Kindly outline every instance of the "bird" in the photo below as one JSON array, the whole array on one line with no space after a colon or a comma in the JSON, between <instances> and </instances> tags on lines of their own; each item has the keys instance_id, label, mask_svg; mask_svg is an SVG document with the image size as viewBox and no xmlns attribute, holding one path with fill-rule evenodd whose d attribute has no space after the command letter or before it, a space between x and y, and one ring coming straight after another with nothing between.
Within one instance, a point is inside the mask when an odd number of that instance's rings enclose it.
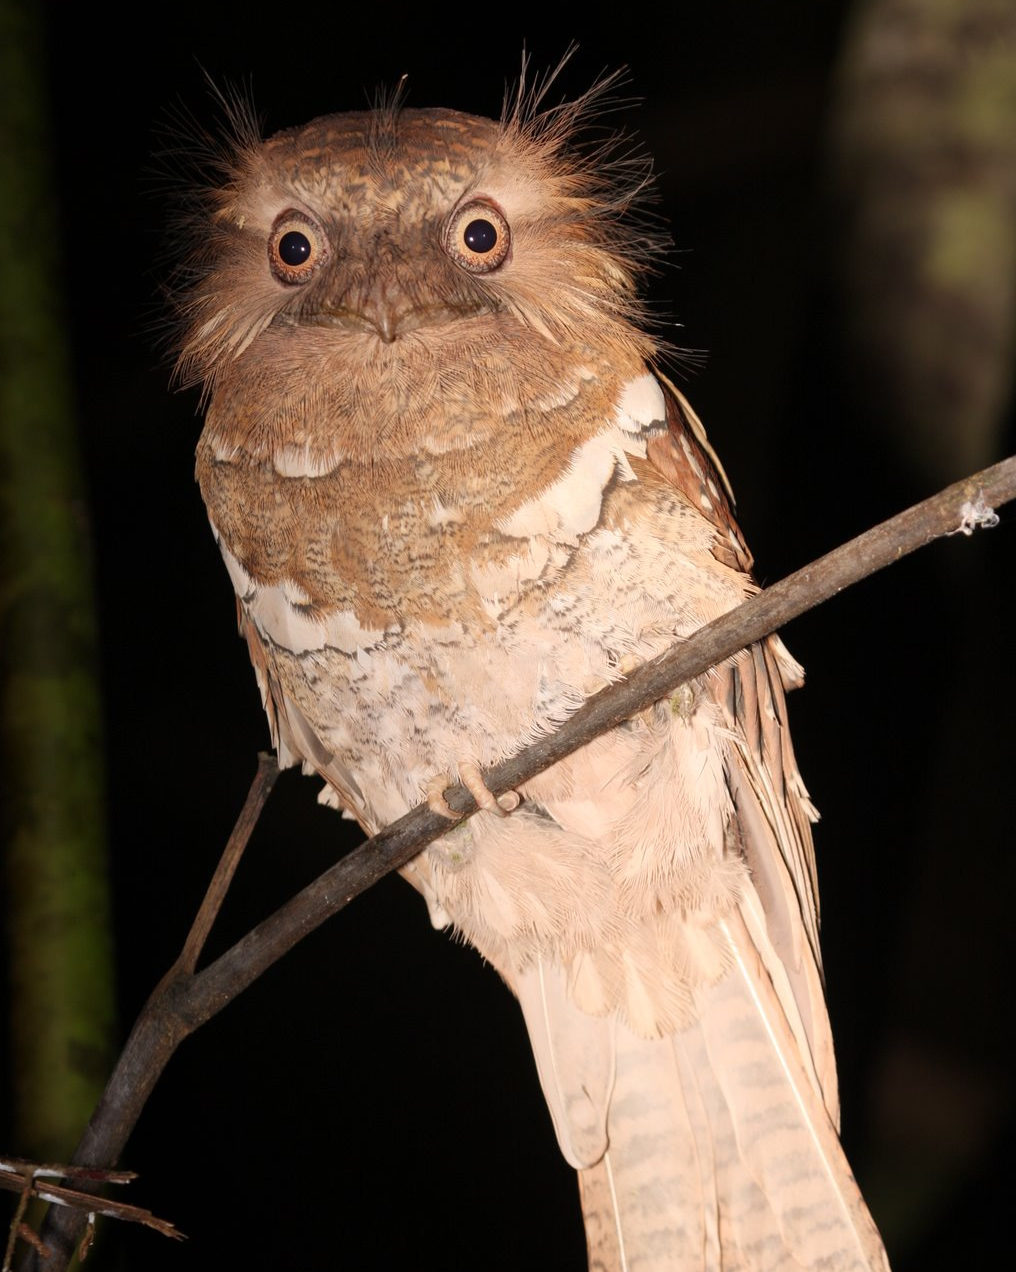
<instances>
[{"instance_id":1,"label":"bird","mask_svg":"<svg viewBox=\"0 0 1016 1272\"><path fill-rule=\"evenodd\" d=\"M492 964L520 1003L560 1150L577 1172L591 1270L598 1272L847 1272L888 1267L884 1247L840 1146L836 1066L824 995L810 801L794 757L784 699L803 674L777 634L751 646L497 799L484 785L483 770L553 731L593 695L759 590L724 472L689 401L661 366L667 351L641 295L664 238L650 209L651 164L624 133L604 126L615 78L551 104L555 72L508 90L499 119L407 105L399 92L365 110L328 115L264 139L240 110L214 178L193 197L178 304L180 380L203 387L204 426L197 446L196 477L227 571L279 761L323 778L322 798L373 834L424 800L449 817L449 829L403 870L439 928L452 928ZM458 778L474 793L479 811L459 821L441 793Z\"/></svg>"}]
</instances>

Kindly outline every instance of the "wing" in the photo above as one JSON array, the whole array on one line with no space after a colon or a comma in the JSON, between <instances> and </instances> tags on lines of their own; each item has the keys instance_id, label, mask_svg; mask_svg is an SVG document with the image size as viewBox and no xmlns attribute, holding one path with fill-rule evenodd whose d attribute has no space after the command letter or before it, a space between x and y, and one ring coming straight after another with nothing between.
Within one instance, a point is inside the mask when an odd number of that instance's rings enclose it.
<instances>
[{"instance_id":1,"label":"wing","mask_svg":"<svg viewBox=\"0 0 1016 1272\"><path fill-rule=\"evenodd\" d=\"M830 1116L838 1123L838 1100L831 1034L824 1001L818 933L819 905L811 823L818 820L795 761L786 715L785 692L803 683L803 671L775 634L716 669L708 681L711 694L723 711L734 745L727 764L727 779L736 812L735 832L760 903L762 931L757 913L748 928L757 934L764 967L781 991L781 1006L797 1033L802 1030ZM696 413L675 385L661 376L667 403L667 432L655 435L646 446L648 459L715 528L714 554L723 564L749 573L753 561L734 516L732 491Z\"/></svg>"},{"instance_id":2,"label":"wing","mask_svg":"<svg viewBox=\"0 0 1016 1272\"><path fill-rule=\"evenodd\" d=\"M302 763L304 772L320 774L327 783L319 795L319 801L342 810L344 815L356 818L369 836L381 828L380 820L372 815L370 804L349 768L327 747L292 697L285 692L273 661L271 649L243 602L242 596L237 596L238 631L246 643L269 727L271 740L281 769Z\"/></svg>"}]
</instances>

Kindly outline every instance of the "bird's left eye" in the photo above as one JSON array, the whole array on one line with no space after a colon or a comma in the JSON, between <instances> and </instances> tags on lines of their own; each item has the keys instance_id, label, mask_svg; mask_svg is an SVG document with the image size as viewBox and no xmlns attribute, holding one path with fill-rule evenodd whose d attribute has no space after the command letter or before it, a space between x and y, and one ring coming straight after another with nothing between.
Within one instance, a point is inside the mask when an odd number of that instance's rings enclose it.
<instances>
[{"instance_id":1,"label":"bird's left eye","mask_svg":"<svg viewBox=\"0 0 1016 1272\"><path fill-rule=\"evenodd\" d=\"M321 227L304 213L294 210L290 210L277 217L268 241L268 254L271 270L281 282L291 285L303 284L313 276L328 257L328 239Z\"/></svg>"},{"instance_id":2,"label":"bird's left eye","mask_svg":"<svg viewBox=\"0 0 1016 1272\"><path fill-rule=\"evenodd\" d=\"M488 273L498 268L507 258L511 243L510 227L503 214L491 204L482 200L474 200L456 210L449 221L444 234L444 249L455 263L472 273Z\"/></svg>"}]
</instances>

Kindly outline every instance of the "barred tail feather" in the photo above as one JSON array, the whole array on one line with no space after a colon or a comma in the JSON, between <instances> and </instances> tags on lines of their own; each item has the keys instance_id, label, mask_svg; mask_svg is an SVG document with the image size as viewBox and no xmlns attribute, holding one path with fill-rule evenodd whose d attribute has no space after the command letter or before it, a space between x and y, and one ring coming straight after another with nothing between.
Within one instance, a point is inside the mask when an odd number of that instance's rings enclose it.
<instances>
[{"instance_id":1,"label":"barred tail feather","mask_svg":"<svg viewBox=\"0 0 1016 1272\"><path fill-rule=\"evenodd\" d=\"M867 1272L888 1267L884 1249L845 1158L832 1121L777 996L744 927L732 920L727 929L736 954L733 968L719 983L697 994L701 1015L696 1023L660 1041L637 1037L622 1025L616 1027L615 1077L607 1121L609 1147L601 1160L579 1173L592 1272Z\"/></svg>"}]
</instances>

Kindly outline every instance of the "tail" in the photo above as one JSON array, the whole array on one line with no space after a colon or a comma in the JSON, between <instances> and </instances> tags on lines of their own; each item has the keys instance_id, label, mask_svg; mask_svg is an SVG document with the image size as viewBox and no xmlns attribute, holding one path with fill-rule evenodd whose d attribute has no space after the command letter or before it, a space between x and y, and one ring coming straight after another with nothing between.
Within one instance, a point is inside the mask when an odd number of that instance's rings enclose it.
<instances>
[{"instance_id":1,"label":"tail","mask_svg":"<svg viewBox=\"0 0 1016 1272\"><path fill-rule=\"evenodd\" d=\"M621 1021L585 1019L580 1036L593 1064L574 1066L575 1008L566 1002L562 978L545 966L524 976L518 988L562 1150L578 1169L591 1272L861 1272L889 1268L882 1243L851 1172L806 1052L764 967L744 910L723 922L732 952L732 968L717 984L696 992L697 1021L662 1040L637 1037ZM560 1075L585 1069L580 1088L568 1090Z\"/></svg>"}]
</instances>

